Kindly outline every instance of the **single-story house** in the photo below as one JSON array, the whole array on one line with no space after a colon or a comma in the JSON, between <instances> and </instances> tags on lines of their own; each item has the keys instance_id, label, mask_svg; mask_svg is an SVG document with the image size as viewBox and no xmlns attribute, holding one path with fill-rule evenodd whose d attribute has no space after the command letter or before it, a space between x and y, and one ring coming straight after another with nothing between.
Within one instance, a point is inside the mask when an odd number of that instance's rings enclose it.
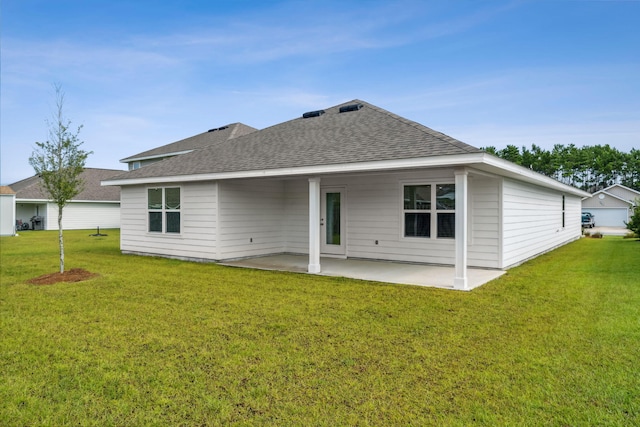
<instances>
[{"instance_id":1,"label":"single-story house","mask_svg":"<svg viewBox=\"0 0 640 427\"><path fill-rule=\"evenodd\" d=\"M210 129L206 132L149 150L128 157L119 161L128 165L128 170L134 170L147 165L172 157L188 153L202 148L209 147L234 138L251 133L258 129L239 123L234 123L227 125Z\"/></svg>"},{"instance_id":2,"label":"single-story house","mask_svg":"<svg viewBox=\"0 0 640 427\"><path fill-rule=\"evenodd\" d=\"M100 182L125 172L121 170L85 168L81 175L84 185L83 190L63 208L63 229L71 229L120 228L120 189L116 187L103 187ZM10 185L16 194L15 201L15 220L17 229L46 230L58 230L58 208L56 203L50 201L39 176L33 176Z\"/></svg>"},{"instance_id":3,"label":"single-story house","mask_svg":"<svg viewBox=\"0 0 640 427\"><path fill-rule=\"evenodd\" d=\"M121 187L121 250L125 253L165 256L191 260L224 261L275 254L303 254L308 257L308 273L321 273L321 256L407 262L454 266L453 288L468 289L467 267L505 269L581 237L581 200L590 194L497 157L427 127L360 100L355 100L326 109L307 112L298 118L134 170L106 180L103 185Z\"/></svg>"},{"instance_id":4,"label":"single-story house","mask_svg":"<svg viewBox=\"0 0 640 427\"><path fill-rule=\"evenodd\" d=\"M11 236L15 235L15 193L9 186L0 186L0 236Z\"/></svg>"},{"instance_id":5,"label":"single-story house","mask_svg":"<svg viewBox=\"0 0 640 427\"><path fill-rule=\"evenodd\" d=\"M615 184L606 188L596 192L590 197L583 199L582 204L582 212L588 212L594 215L596 226L625 227L632 215L640 198L640 192L620 184Z\"/></svg>"}]
</instances>

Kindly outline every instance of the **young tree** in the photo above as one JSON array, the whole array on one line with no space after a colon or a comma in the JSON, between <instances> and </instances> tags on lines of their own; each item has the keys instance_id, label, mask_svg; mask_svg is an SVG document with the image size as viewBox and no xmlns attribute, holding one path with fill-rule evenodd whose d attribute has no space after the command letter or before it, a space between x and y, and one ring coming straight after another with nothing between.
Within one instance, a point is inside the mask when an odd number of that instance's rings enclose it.
<instances>
[{"instance_id":1,"label":"young tree","mask_svg":"<svg viewBox=\"0 0 640 427\"><path fill-rule=\"evenodd\" d=\"M82 127L80 125L74 133L70 127L71 121L66 119L63 114L64 94L59 84L54 85L56 105L51 120L46 121L49 133L49 139L45 142L36 142L36 147L28 161L34 169L36 174L42 179L44 187L49 197L58 207L59 246L60 252L60 273L64 273L64 249L62 220L63 216L63 209L70 200L81 192L83 188L83 182L80 176L83 170L87 157L93 153L79 149L83 142L79 140L78 136Z\"/></svg>"}]
</instances>

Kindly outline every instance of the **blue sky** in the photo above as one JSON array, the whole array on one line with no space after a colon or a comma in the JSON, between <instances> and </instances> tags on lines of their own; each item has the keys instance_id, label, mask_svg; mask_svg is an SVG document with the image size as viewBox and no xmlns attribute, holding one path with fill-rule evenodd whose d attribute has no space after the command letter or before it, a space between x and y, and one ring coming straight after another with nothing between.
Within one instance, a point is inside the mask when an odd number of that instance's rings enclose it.
<instances>
[{"instance_id":1,"label":"blue sky","mask_svg":"<svg viewBox=\"0 0 640 427\"><path fill-rule=\"evenodd\" d=\"M118 159L237 121L261 129L299 116L304 112L359 98L476 146L537 145L550 149L555 144L609 144L625 152L640 146L640 1L537 0L533 1L290 1L4 0L1 5L0 73L1 105L1 182L6 185L34 174L28 162L35 142L47 139L47 121L54 107L53 83L60 83L66 95L64 112L73 125L82 125L83 148L95 152L88 158L87 167L124 168Z\"/></svg>"}]
</instances>

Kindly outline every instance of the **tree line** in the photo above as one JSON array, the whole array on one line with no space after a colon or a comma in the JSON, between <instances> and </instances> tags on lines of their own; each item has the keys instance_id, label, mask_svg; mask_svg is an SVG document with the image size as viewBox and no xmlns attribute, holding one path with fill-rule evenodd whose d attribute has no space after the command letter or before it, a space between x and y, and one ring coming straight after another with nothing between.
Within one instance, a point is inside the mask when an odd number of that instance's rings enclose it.
<instances>
[{"instance_id":1,"label":"tree line","mask_svg":"<svg viewBox=\"0 0 640 427\"><path fill-rule=\"evenodd\" d=\"M508 145L503 149L499 150L492 146L481 148L487 152L553 178L559 181L582 189L589 192L594 192L614 184L621 184L630 188L640 191L640 150L635 148L626 153L608 145L601 145L577 147L573 144L567 145L557 144L550 150L546 150L532 143L531 148Z\"/></svg>"}]
</instances>

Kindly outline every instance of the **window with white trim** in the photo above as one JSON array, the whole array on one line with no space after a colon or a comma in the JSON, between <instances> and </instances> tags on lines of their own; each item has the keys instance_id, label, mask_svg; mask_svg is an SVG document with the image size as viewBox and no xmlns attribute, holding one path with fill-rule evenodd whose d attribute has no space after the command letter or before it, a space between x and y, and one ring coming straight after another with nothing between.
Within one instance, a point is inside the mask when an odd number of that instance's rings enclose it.
<instances>
[{"instance_id":1,"label":"window with white trim","mask_svg":"<svg viewBox=\"0 0 640 427\"><path fill-rule=\"evenodd\" d=\"M181 229L181 218L180 211L181 199L179 187L163 187L159 188L148 188L148 231L150 232L179 234Z\"/></svg>"},{"instance_id":2,"label":"window with white trim","mask_svg":"<svg viewBox=\"0 0 640 427\"><path fill-rule=\"evenodd\" d=\"M455 238L455 184L448 183L444 184L427 184L403 185L403 237L438 238Z\"/></svg>"}]
</instances>

